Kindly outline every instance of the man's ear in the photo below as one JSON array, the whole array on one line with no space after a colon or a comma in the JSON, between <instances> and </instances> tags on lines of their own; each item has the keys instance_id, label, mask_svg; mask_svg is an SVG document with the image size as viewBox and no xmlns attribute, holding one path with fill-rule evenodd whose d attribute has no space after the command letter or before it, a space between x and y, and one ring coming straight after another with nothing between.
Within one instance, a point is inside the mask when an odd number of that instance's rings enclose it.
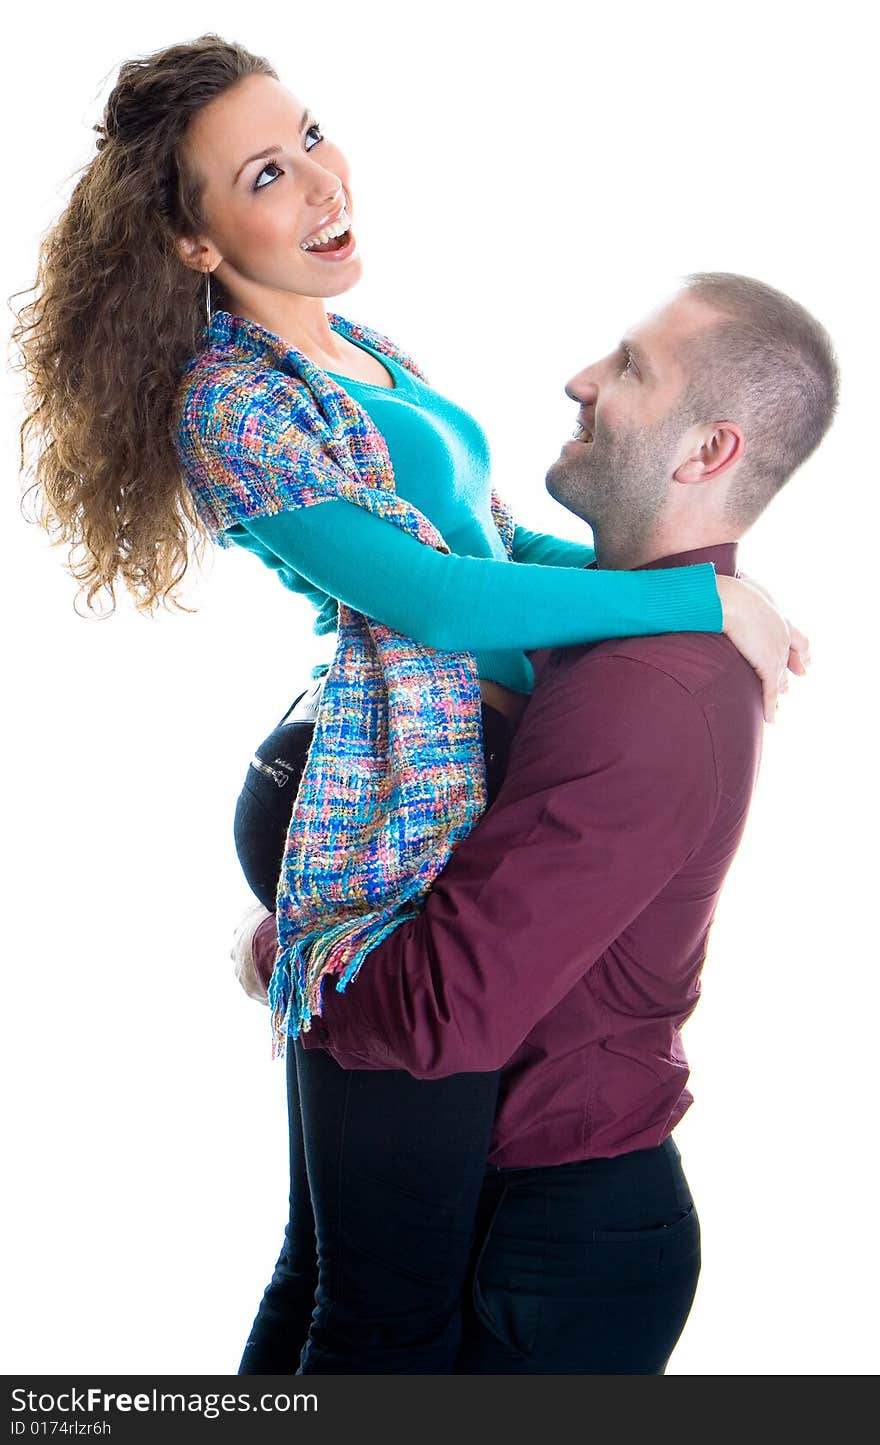
<instances>
[{"instance_id":1,"label":"man's ear","mask_svg":"<svg viewBox=\"0 0 880 1445\"><path fill-rule=\"evenodd\" d=\"M684 461L674 473L674 480L681 483L698 483L714 480L741 459L745 445L743 433L736 423L724 421L702 429L696 444Z\"/></svg>"}]
</instances>

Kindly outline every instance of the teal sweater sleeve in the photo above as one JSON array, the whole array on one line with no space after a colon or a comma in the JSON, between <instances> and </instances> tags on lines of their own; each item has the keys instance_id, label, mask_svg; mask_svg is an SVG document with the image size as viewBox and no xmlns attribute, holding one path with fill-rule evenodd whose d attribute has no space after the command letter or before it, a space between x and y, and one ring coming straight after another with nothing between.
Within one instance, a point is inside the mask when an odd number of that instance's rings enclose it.
<instances>
[{"instance_id":1,"label":"teal sweater sleeve","mask_svg":"<svg viewBox=\"0 0 880 1445\"><path fill-rule=\"evenodd\" d=\"M712 564L643 571L605 571L459 556L422 544L392 523L350 502L334 499L274 515L255 517L228 530L235 540L246 547L249 534L318 588L356 610L425 645L449 652L512 648L527 649L582 643L613 637L680 631L722 631L722 613Z\"/></svg>"},{"instance_id":2,"label":"teal sweater sleeve","mask_svg":"<svg viewBox=\"0 0 880 1445\"><path fill-rule=\"evenodd\" d=\"M513 542L513 560L520 563L532 563L553 566L585 567L595 560L595 550L591 547L550 534L534 532L516 524Z\"/></svg>"}]
</instances>

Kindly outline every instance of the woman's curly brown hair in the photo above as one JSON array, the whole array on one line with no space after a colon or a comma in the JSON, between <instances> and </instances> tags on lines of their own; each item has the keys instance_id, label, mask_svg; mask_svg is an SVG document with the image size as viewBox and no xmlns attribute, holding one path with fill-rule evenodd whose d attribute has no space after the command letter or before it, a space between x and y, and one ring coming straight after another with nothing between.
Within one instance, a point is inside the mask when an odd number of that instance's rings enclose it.
<instances>
[{"instance_id":1,"label":"woman's curly brown hair","mask_svg":"<svg viewBox=\"0 0 880 1445\"><path fill-rule=\"evenodd\" d=\"M247 75L278 76L268 61L212 33L123 63L98 126L97 152L78 179L67 207L41 240L36 281L24 294L36 293L20 310L11 336L22 354L16 368L26 373L25 418L21 426L21 468L39 502L36 518L57 544L70 544L69 566L90 609L100 593L115 607L115 584L120 578L144 613L160 604L181 606L175 595L192 551L199 552L207 539L183 480L173 441L174 398L185 366L199 349L205 318L203 275L183 265L174 240L203 233L199 178L185 169L181 144L191 120L208 103ZM222 285L212 276L215 305L230 309Z\"/></svg>"}]
</instances>

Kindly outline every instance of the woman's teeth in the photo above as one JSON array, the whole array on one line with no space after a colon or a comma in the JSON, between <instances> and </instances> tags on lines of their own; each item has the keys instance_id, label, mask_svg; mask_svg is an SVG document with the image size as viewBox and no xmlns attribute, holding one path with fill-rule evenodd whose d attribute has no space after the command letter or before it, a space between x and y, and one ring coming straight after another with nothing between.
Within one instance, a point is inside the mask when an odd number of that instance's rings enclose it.
<instances>
[{"instance_id":1,"label":"woman's teeth","mask_svg":"<svg viewBox=\"0 0 880 1445\"><path fill-rule=\"evenodd\" d=\"M301 249L307 251L326 244L330 241L346 234L350 226L350 219L347 212L343 212L338 221L301 243Z\"/></svg>"}]
</instances>

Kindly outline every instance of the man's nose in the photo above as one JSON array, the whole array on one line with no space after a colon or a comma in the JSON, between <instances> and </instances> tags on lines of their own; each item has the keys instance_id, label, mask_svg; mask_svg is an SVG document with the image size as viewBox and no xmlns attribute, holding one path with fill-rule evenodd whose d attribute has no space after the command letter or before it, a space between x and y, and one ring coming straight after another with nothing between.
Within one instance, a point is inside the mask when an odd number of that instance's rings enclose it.
<instances>
[{"instance_id":1,"label":"man's nose","mask_svg":"<svg viewBox=\"0 0 880 1445\"><path fill-rule=\"evenodd\" d=\"M592 369L582 371L571 378L565 387L566 395L572 400L587 405L593 405L598 399L598 386L592 376Z\"/></svg>"}]
</instances>

